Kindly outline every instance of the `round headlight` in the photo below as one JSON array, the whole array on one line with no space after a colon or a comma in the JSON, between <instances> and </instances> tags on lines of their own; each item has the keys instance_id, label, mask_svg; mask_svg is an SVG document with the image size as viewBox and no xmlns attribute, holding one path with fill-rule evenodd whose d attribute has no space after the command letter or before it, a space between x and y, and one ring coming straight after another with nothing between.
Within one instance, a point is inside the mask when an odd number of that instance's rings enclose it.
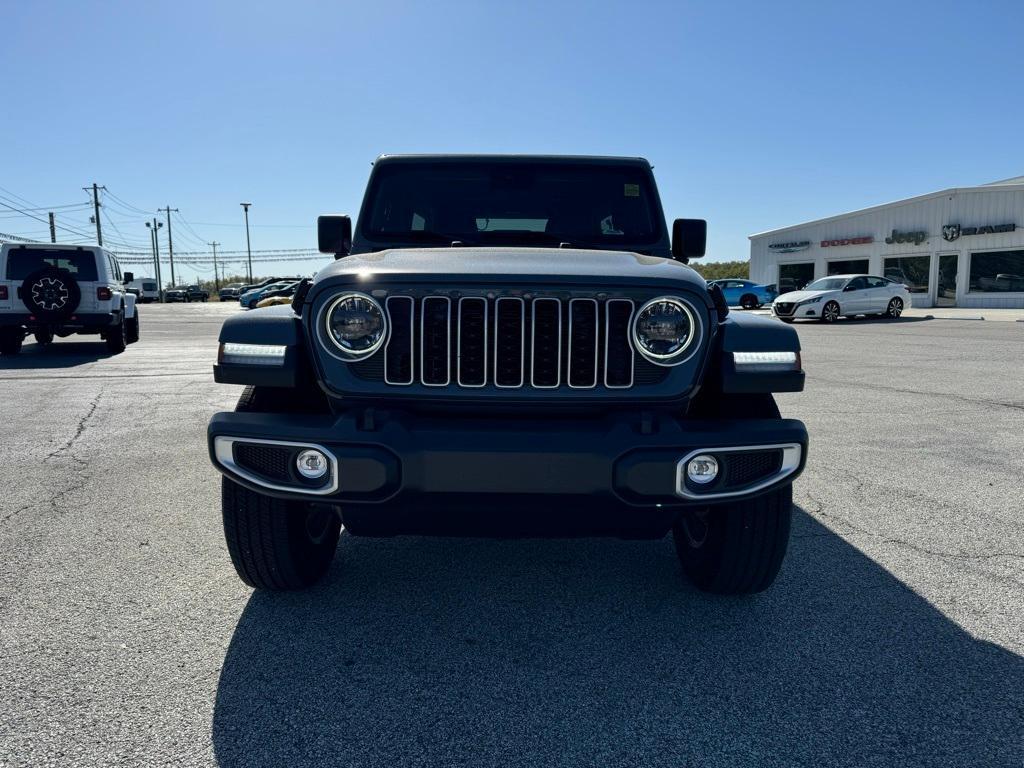
<instances>
[{"instance_id":1,"label":"round headlight","mask_svg":"<svg viewBox=\"0 0 1024 768\"><path fill-rule=\"evenodd\" d=\"M325 331L327 336L342 353L342 356L351 359L362 359L374 353L384 342L387 332L387 323L383 310L376 300L367 295L359 293L348 293L340 296L333 301L325 313Z\"/></svg>"},{"instance_id":2,"label":"round headlight","mask_svg":"<svg viewBox=\"0 0 1024 768\"><path fill-rule=\"evenodd\" d=\"M634 318L632 335L635 347L640 354L651 362L661 365L676 365L684 361L684 353L693 346L700 332L699 324L687 303L674 297L659 297L644 304Z\"/></svg>"}]
</instances>

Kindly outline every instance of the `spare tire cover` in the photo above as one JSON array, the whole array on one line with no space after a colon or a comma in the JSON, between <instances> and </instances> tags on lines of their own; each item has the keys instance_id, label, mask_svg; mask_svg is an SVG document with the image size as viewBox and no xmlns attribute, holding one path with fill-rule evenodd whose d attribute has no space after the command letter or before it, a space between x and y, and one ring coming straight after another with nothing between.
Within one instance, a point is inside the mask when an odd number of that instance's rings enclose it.
<instances>
[{"instance_id":1,"label":"spare tire cover","mask_svg":"<svg viewBox=\"0 0 1024 768\"><path fill-rule=\"evenodd\" d=\"M69 271L51 267L46 267L30 274L23 281L20 292L23 303L32 314L42 319L59 320L70 316L80 304L81 298L80 288L74 277Z\"/></svg>"}]
</instances>

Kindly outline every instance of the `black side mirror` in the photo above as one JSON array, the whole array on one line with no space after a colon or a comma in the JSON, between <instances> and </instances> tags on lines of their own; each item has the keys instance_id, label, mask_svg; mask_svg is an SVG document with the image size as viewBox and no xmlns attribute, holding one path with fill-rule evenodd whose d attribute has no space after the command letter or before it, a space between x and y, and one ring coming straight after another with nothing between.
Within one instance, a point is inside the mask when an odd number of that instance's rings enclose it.
<instances>
[{"instance_id":1,"label":"black side mirror","mask_svg":"<svg viewBox=\"0 0 1024 768\"><path fill-rule=\"evenodd\" d=\"M707 221L702 219L676 219L673 224L672 239L672 257L686 264L690 258L698 258L705 255L706 247Z\"/></svg>"},{"instance_id":2,"label":"black side mirror","mask_svg":"<svg viewBox=\"0 0 1024 768\"><path fill-rule=\"evenodd\" d=\"M857 290L857 286L852 284L849 284L844 287L843 291L845 292L849 292Z\"/></svg>"},{"instance_id":3,"label":"black side mirror","mask_svg":"<svg viewBox=\"0 0 1024 768\"><path fill-rule=\"evenodd\" d=\"M135 278L133 272L123 272L123 283L126 284L133 282Z\"/></svg>"},{"instance_id":4,"label":"black side mirror","mask_svg":"<svg viewBox=\"0 0 1024 768\"><path fill-rule=\"evenodd\" d=\"M318 219L318 246L320 252L334 254L336 259L349 254L351 249L352 239L352 227L351 218L346 215L320 215Z\"/></svg>"}]
</instances>

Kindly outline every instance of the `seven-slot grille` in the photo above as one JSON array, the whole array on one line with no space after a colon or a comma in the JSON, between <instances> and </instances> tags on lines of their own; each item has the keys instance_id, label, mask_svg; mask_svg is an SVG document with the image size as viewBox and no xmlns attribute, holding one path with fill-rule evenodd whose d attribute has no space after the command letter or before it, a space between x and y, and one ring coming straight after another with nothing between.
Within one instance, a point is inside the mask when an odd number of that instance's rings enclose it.
<instances>
[{"instance_id":1,"label":"seven-slot grille","mask_svg":"<svg viewBox=\"0 0 1024 768\"><path fill-rule=\"evenodd\" d=\"M636 360L630 338L630 326L636 304L628 298L537 298L465 296L455 299L444 296L390 296L385 303L391 332L383 351L383 377L387 385L478 388L492 386L501 389L555 389L563 386L575 389L626 389L633 386Z\"/></svg>"}]
</instances>

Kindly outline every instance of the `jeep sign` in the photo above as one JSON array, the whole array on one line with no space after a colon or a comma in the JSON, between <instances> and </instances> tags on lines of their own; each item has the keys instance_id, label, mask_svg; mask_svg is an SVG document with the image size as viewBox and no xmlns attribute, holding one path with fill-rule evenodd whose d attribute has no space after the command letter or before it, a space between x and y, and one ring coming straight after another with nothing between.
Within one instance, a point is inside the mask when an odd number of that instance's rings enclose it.
<instances>
[{"instance_id":1,"label":"jeep sign","mask_svg":"<svg viewBox=\"0 0 1024 768\"><path fill-rule=\"evenodd\" d=\"M917 246L928 238L927 232L923 231L900 232L893 228L891 236L885 238L885 244L904 243L913 243Z\"/></svg>"}]
</instances>

